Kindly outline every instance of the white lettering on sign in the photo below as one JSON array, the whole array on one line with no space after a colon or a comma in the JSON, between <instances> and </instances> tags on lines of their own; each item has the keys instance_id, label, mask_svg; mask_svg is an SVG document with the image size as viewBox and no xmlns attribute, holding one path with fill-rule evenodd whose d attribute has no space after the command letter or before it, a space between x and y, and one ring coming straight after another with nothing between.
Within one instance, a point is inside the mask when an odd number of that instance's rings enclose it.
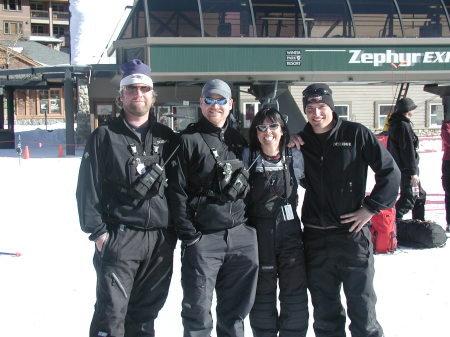
<instances>
[{"instance_id":1,"label":"white lettering on sign","mask_svg":"<svg viewBox=\"0 0 450 337\"><path fill-rule=\"evenodd\" d=\"M450 63L450 51L427 51L422 53L418 52L402 52L398 53L394 50L387 50L383 53L376 53L364 52L364 50L348 50L351 54L350 60L347 62L353 64L373 64L374 67L379 67L386 63L395 65L399 67L404 66L411 66L420 63Z\"/></svg>"},{"instance_id":2,"label":"white lettering on sign","mask_svg":"<svg viewBox=\"0 0 450 337\"><path fill-rule=\"evenodd\" d=\"M302 53L301 50L286 50L285 58L286 66L300 66L301 64L302 55L300 54Z\"/></svg>"}]
</instances>

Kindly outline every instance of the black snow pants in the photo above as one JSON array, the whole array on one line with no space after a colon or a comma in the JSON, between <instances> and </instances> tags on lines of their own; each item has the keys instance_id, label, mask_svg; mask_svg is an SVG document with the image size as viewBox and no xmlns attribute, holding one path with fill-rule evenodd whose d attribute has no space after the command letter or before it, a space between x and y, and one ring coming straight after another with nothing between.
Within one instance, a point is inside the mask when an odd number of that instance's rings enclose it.
<instances>
[{"instance_id":1,"label":"black snow pants","mask_svg":"<svg viewBox=\"0 0 450 337\"><path fill-rule=\"evenodd\" d=\"M255 302L250 314L250 323L255 337L278 337L278 331L281 337L302 337L306 336L309 315L308 310L308 299L306 283L306 275L301 227L298 219L278 223L272 218L251 218L249 223L257 229L259 262L259 271ZM277 286L279 282L280 314L277 309Z\"/></svg>"},{"instance_id":2,"label":"black snow pants","mask_svg":"<svg viewBox=\"0 0 450 337\"><path fill-rule=\"evenodd\" d=\"M125 225L119 225L108 230L108 237L100 253L97 248L93 260L97 275L97 299L90 330L90 337L155 337L154 322L167 297L173 269L173 253L177 240L174 232L163 229L146 231L127 228Z\"/></svg>"},{"instance_id":3,"label":"black snow pants","mask_svg":"<svg viewBox=\"0 0 450 337\"><path fill-rule=\"evenodd\" d=\"M397 201L395 205L396 211L396 219L402 219L405 214L412 210L412 219L424 220L425 212L426 193L422 187L421 183L419 183L419 196L414 196L412 191L411 176L407 174L402 173L401 176L400 193L400 197Z\"/></svg>"},{"instance_id":4,"label":"black snow pants","mask_svg":"<svg viewBox=\"0 0 450 337\"><path fill-rule=\"evenodd\" d=\"M446 224L450 226L450 160L443 160L442 163L442 183L443 189L445 193L445 199L446 219Z\"/></svg>"},{"instance_id":5,"label":"black snow pants","mask_svg":"<svg viewBox=\"0 0 450 337\"><path fill-rule=\"evenodd\" d=\"M182 246L182 267L181 271L183 292L182 311L182 318L184 329L184 337L209 337L213 327L213 322L211 314L211 308L214 289L216 293L217 304L216 309L216 329L217 337L244 337L244 320L250 311L253 304L256 288L258 268L257 238L255 229L246 225L239 225L232 228L202 235L199 241L193 245L186 247Z\"/></svg>"},{"instance_id":6,"label":"black snow pants","mask_svg":"<svg viewBox=\"0 0 450 337\"><path fill-rule=\"evenodd\" d=\"M350 329L352 337L383 337L383 330L377 320L375 311L376 295L373 287L374 269L374 261L369 227L365 226L360 232L348 232L348 229L334 229L320 230L306 227L304 231L304 241L308 284L314 309L314 329L316 337L345 337L346 313L342 305L340 295L342 286L346 297L347 307L347 313L351 322Z\"/></svg>"}]
</instances>

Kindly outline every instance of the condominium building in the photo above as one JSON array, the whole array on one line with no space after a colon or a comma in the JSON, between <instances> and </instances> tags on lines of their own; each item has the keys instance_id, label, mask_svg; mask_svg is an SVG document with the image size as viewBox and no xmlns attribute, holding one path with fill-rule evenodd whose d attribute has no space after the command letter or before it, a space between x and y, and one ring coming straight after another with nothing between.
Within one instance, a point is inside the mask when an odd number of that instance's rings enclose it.
<instances>
[{"instance_id":1,"label":"condominium building","mask_svg":"<svg viewBox=\"0 0 450 337\"><path fill-rule=\"evenodd\" d=\"M0 40L7 40L12 41L11 44L19 40L26 40L35 41L58 50L69 52L70 48L70 39L69 20L70 16L69 9L69 0L42 0L38 1L22 0L2 0L0 3L0 18L1 22L0 31Z\"/></svg>"}]
</instances>

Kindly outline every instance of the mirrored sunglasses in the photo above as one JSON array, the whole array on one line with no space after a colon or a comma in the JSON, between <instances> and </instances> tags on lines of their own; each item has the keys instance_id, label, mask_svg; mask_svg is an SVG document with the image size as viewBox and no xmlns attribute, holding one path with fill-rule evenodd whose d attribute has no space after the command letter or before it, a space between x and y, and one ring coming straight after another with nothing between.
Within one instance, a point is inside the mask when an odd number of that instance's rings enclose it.
<instances>
[{"instance_id":1,"label":"mirrored sunglasses","mask_svg":"<svg viewBox=\"0 0 450 337\"><path fill-rule=\"evenodd\" d=\"M205 98L204 99L204 103L208 105L212 105L217 103L217 104L222 106L226 104L227 104L228 100L226 98L220 99L215 99L207 97Z\"/></svg>"},{"instance_id":2,"label":"mirrored sunglasses","mask_svg":"<svg viewBox=\"0 0 450 337\"><path fill-rule=\"evenodd\" d=\"M138 91L138 90L143 94L147 93L153 90L153 88L149 86L135 86L129 85L124 87L127 92L132 94L136 94Z\"/></svg>"},{"instance_id":3,"label":"mirrored sunglasses","mask_svg":"<svg viewBox=\"0 0 450 337\"><path fill-rule=\"evenodd\" d=\"M258 131L263 132L267 131L268 129L272 131L277 130L280 126L280 124L278 123L273 123L269 125L263 125L265 124L259 125L256 126L256 127Z\"/></svg>"}]
</instances>

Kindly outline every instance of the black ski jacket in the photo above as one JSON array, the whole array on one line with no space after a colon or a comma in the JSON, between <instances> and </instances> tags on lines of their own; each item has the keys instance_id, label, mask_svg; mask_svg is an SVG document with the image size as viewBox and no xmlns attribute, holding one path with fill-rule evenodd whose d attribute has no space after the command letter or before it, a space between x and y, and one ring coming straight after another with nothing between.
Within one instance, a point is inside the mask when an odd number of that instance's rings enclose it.
<instances>
[{"instance_id":1,"label":"black ski jacket","mask_svg":"<svg viewBox=\"0 0 450 337\"><path fill-rule=\"evenodd\" d=\"M247 142L238 131L227 125L223 128L216 127L203 117L199 122L190 125L180 134L179 143L181 145L177 154L178 167L174 175L169 177L168 195L171 214L179 238L184 241L194 240L202 234L230 228L245 223L245 205L242 198L235 201L220 201L216 197L205 195L207 190L219 193L218 178L215 159L205 140L206 138L211 146L218 151L220 159L225 160L237 159L242 160L242 151Z\"/></svg>"},{"instance_id":2,"label":"black ski jacket","mask_svg":"<svg viewBox=\"0 0 450 337\"><path fill-rule=\"evenodd\" d=\"M349 228L353 223L340 224L340 216L357 210L363 205L373 212L378 213L382 209L390 208L394 205L398 192L400 180L400 173L396 164L389 152L384 148L372 132L361 124L340 120L335 113L333 118L337 121L322 148L309 122L300 134L305 143L302 147L305 165L305 178L304 183L306 188L302 210L302 221L305 226L313 226L319 228ZM369 165L375 173L375 184L370 195L365 196L368 167Z\"/></svg>"},{"instance_id":3,"label":"black ski jacket","mask_svg":"<svg viewBox=\"0 0 450 337\"><path fill-rule=\"evenodd\" d=\"M139 175L136 170L136 166L132 164L134 158L130 146L135 145L139 156L143 159L148 155L160 153L158 157L160 167L164 164L163 158L167 158L170 153L170 141L174 134L171 129L161 124L152 122L148 133L145 138L145 142L141 142L139 137L126 123L122 116L112 120L109 125L101 126L92 133L86 145L80 167L76 194L80 224L83 231L91 234L89 238L94 241L101 235L107 231L107 225L117 225L122 224L138 228L147 229L166 228L168 224L168 213L166 197L158 193L142 199L137 199L129 195L129 190Z\"/></svg>"},{"instance_id":4,"label":"black ski jacket","mask_svg":"<svg viewBox=\"0 0 450 337\"><path fill-rule=\"evenodd\" d=\"M399 113L394 113L389 120L389 131L388 144L387 148L395 160L402 173L408 175L414 175L418 174L419 158L417 151L419 144L418 138L414 132L411 125L410 119Z\"/></svg>"}]
</instances>

